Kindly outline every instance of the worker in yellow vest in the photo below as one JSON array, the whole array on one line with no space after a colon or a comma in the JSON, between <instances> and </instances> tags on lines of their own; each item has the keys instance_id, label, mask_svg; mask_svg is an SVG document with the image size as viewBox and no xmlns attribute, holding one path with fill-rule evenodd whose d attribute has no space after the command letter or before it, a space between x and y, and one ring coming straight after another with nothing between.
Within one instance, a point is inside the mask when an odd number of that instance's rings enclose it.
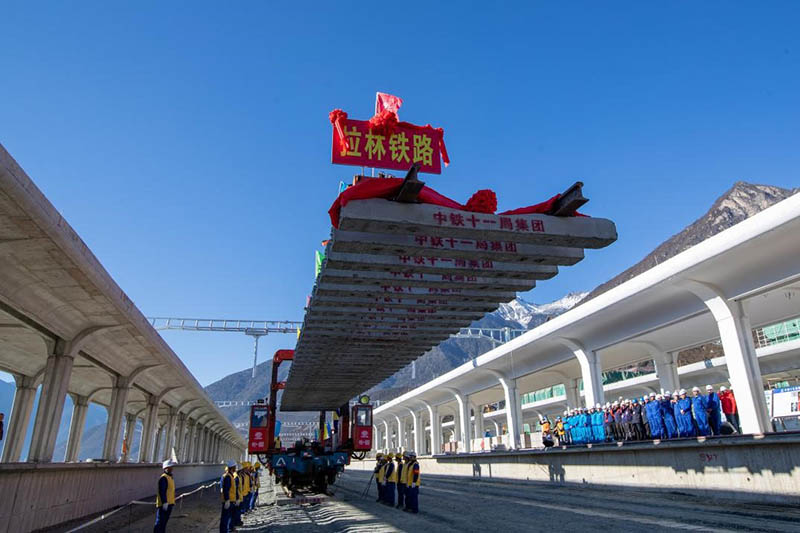
<instances>
[{"instance_id":1,"label":"worker in yellow vest","mask_svg":"<svg viewBox=\"0 0 800 533\"><path fill-rule=\"evenodd\" d=\"M399 453L395 455L396 460L397 480L397 503L396 508L402 508L404 505L404 500L406 489L406 482L403 462L406 455L405 451L403 454Z\"/></svg>"},{"instance_id":2,"label":"worker in yellow vest","mask_svg":"<svg viewBox=\"0 0 800 533\"><path fill-rule=\"evenodd\" d=\"M419 464L416 459L416 453L410 450L407 454L407 461L404 469L406 476L406 489L405 506L404 511L418 513L418 500L420 481L420 469Z\"/></svg>"},{"instance_id":3,"label":"worker in yellow vest","mask_svg":"<svg viewBox=\"0 0 800 533\"><path fill-rule=\"evenodd\" d=\"M253 476L254 494L252 500L251 508L254 509L256 508L258 501L260 485L260 470L262 465L258 462L254 463Z\"/></svg>"},{"instance_id":4,"label":"worker in yellow vest","mask_svg":"<svg viewBox=\"0 0 800 533\"><path fill-rule=\"evenodd\" d=\"M232 460L228 462L223 475L220 480L222 504L220 523L219 529L220 533L228 533L233 526L233 514L238 498L237 489L237 485L235 477L236 469L236 462Z\"/></svg>"},{"instance_id":5,"label":"worker in yellow vest","mask_svg":"<svg viewBox=\"0 0 800 533\"><path fill-rule=\"evenodd\" d=\"M167 460L162 463L163 472L159 479L156 501L157 511L154 529L154 533L161 533L166 532L166 526L175 503L175 484L172 475L173 467L178 463L171 460Z\"/></svg>"},{"instance_id":6,"label":"worker in yellow vest","mask_svg":"<svg viewBox=\"0 0 800 533\"><path fill-rule=\"evenodd\" d=\"M250 477L249 473L250 463L246 461L242 461L242 468L239 474L242 480L242 496L240 506L240 514L244 515L249 512L249 503L251 490L250 489Z\"/></svg>"},{"instance_id":7,"label":"worker in yellow vest","mask_svg":"<svg viewBox=\"0 0 800 533\"><path fill-rule=\"evenodd\" d=\"M382 491L381 470L383 466L383 454L379 452L376 455L376 464L374 468L373 473L375 479L377 491L377 497L376 502L382 501Z\"/></svg>"},{"instance_id":8,"label":"worker in yellow vest","mask_svg":"<svg viewBox=\"0 0 800 533\"><path fill-rule=\"evenodd\" d=\"M395 502L395 494L397 479L397 469L393 462L393 455L389 453L384 472L385 485L384 496L384 504L388 505L393 507Z\"/></svg>"},{"instance_id":9,"label":"worker in yellow vest","mask_svg":"<svg viewBox=\"0 0 800 533\"><path fill-rule=\"evenodd\" d=\"M233 516L231 524L232 529L243 525L241 517L241 506L243 499L243 477L237 468L237 472L234 472L234 479L237 489L237 498L236 503L233 509ZM239 465L243 468L243 463Z\"/></svg>"}]
</instances>

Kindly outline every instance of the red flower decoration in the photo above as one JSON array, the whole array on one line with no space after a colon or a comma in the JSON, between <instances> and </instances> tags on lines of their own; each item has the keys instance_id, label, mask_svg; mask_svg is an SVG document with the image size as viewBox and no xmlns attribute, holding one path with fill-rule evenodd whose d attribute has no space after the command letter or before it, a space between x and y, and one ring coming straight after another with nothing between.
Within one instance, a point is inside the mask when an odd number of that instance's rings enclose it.
<instances>
[{"instance_id":1,"label":"red flower decoration","mask_svg":"<svg viewBox=\"0 0 800 533\"><path fill-rule=\"evenodd\" d=\"M341 120L346 120L348 117L348 113L340 109L335 109L329 113L329 117L331 124L335 124Z\"/></svg>"},{"instance_id":2,"label":"red flower decoration","mask_svg":"<svg viewBox=\"0 0 800 533\"><path fill-rule=\"evenodd\" d=\"M497 208L497 200L495 192L487 189L476 191L467 202L465 207L467 211L481 213L494 214Z\"/></svg>"},{"instance_id":3,"label":"red flower decoration","mask_svg":"<svg viewBox=\"0 0 800 533\"><path fill-rule=\"evenodd\" d=\"M389 136L393 134L398 123L398 117L396 113L388 110L387 108L372 117L369 121L369 126L374 134Z\"/></svg>"}]
</instances>

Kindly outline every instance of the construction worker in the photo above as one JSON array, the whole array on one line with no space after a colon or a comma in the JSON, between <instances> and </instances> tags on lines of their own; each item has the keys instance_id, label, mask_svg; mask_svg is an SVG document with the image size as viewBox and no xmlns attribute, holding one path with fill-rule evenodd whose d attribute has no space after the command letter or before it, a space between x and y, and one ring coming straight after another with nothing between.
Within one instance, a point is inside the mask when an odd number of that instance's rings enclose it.
<instances>
[{"instance_id":1,"label":"construction worker","mask_svg":"<svg viewBox=\"0 0 800 533\"><path fill-rule=\"evenodd\" d=\"M377 453L376 458L377 463L374 470L377 487L378 496L375 502L382 502L384 499L383 490L384 492L384 470L385 462L383 453Z\"/></svg>"},{"instance_id":2,"label":"construction worker","mask_svg":"<svg viewBox=\"0 0 800 533\"><path fill-rule=\"evenodd\" d=\"M238 470L233 474L237 492L236 497L237 495L236 503L233 507L231 526L231 530L236 528L243 525L243 522L241 518L241 509L243 498L243 483L242 476Z\"/></svg>"},{"instance_id":3,"label":"construction worker","mask_svg":"<svg viewBox=\"0 0 800 533\"><path fill-rule=\"evenodd\" d=\"M406 488L404 473L403 469L404 467L405 452L402 454L398 452L395 456L397 464L396 466L397 472L397 503L395 507L399 508L403 507L404 503L405 490Z\"/></svg>"},{"instance_id":4,"label":"construction worker","mask_svg":"<svg viewBox=\"0 0 800 533\"><path fill-rule=\"evenodd\" d=\"M175 503L175 484L172 475L172 471L177 462L171 460L167 460L162 463L163 471L159 479L156 502L157 510L154 528L154 533L166 532L166 526Z\"/></svg>"},{"instance_id":5,"label":"construction worker","mask_svg":"<svg viewBox=\"0 0 800 533\"><path fill-rule=\"evenodd\" d=\"M407 452L408 459L404 469L406 476L406 489L405 506L404 511L415 513L419 512L418 504L418 500L420 481L420 468L416 458L416 453L412 451Z\"/></svg>"},{"instance_id":6,"label":"construction worker","mask_svg":"<svg viewBox=\"0 0 800 533\"><path fill-rule=\"evenodd\" d=\"M395 495L397 479L397 470L392 460L393 456L390 454L387 459L384 469L385 490L384 491L384 503L390 506L394 506L395 500Z\"/></svg>"},{"instance_id":7,"label":"construction worker","mask_svg":"<svg viewBox=\"0 0 800 533\"><path fill-rule=\"evenodd\" d=\"M695 386L692 390L693 396L691 400L692 402L692 408L698 436L707 436L711 435L711 429L708 420L708 402L707 397L702 395L699 388Z\"/></svg>"},{"instance_id":8,"label":"construction worker","mask_svg":"<svg viewBox=\"0 0 800 533\"><path fill-rule=\"evenodd\" d=\"M242 476L243 486L242 490L243 492L241 514L247 514L250 510L251 486L251 482L250 471L251 463L247 461L242 463L243 468L239 475Z\"/></svg>"},{"instance_id":9,"label":"construction worker","mask_svg":"<svg viewBox=\"0 0 800 533\"><path fill-rule=\"evenodd\" d=\"M256 508L258 501L259 492L260 486L260 470L262 465L257 461L254 466L252 477L253 477L253 487L254 485L253 496L251 506L252 510Z\"/></svg>"},{"instance_id":10,"label":"construction worker","mask_svg":"<svg viewBox=\"0 0 800 533\"><path fill-rule=\"evenodd\" d=\"M236 466L236 462L232 460L228 462L220 481L222 505L219 529L220 533L227 533L234 527L232 523L235 506L238 499L237 486L235 478Z\"/></svg>"}]
</instances>

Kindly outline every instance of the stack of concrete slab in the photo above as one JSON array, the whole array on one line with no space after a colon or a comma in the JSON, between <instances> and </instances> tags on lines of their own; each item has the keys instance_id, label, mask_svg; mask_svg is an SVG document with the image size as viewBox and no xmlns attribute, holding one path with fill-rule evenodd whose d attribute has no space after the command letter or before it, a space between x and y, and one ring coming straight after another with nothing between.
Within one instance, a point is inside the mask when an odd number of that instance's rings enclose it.
<instances>
[{"instance_id":1,"label":"stack of concrete slab","mask_svg":"<svg viewBox=\"0 0 800 533\"><path fill-rule=\"evenodd\" d=\"M470 212L431 205L403 203L380 199L350 201L340 212L339 229L334 229L326 250L326 260L317 279L298 342L281 408L287 411L336 409L354 396L382 381L459 330L515 298L517 292L532 290L538 280L547 280L557 275L559 265L572 265L584 258L584 248L603 248L617 239L616 227L610 220L586 217L558 217L539 214L497 215Z\"/></svg>"}]
</instances>

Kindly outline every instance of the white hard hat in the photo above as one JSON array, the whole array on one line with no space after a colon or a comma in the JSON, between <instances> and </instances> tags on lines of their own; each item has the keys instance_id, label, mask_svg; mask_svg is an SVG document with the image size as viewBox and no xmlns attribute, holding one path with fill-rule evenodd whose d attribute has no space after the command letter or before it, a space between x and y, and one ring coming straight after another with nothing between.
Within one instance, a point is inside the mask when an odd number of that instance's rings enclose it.
<instances>
[{"instance_id":1,"label":"white hard hat","mask_svg":"<svg viewBox=\"0 0 800 533\"><path fill-rule=\"evenodd\" d=\"M601 408L601 404L600 403L596 403L595 406L596 410L597 409Z\"/></svg>"},{"instance_id":2,"label":"white hard hat","mask_svg":"<svg viewBox=\"0 0 800 533\"><path fill-rule=\"evenodd\" d=\"M165 469L169 467L173 467L177 465L178 464L177 462L172 460L173 459L167 459L169 460L165 460L162 464L162 468Z\"/></svg>"},{"instance_id":3,"label":"white hard hat","mask_svg":"<svg viewBox=\"0 0 800 533\"><path fill-rule=\"evenodd\" d=\"M417 456L415 452L412 450L408 451L407 452L408 457L413 458L415 458Z\"/></svg>"},{"instance_id":4,"label":"white hard hat","mask_svg":"<svg viewBox=\"0 0 800 533\"><path fill-rule=\"evenodd\" d=\"M681 395L685 395L687 393L686 389L681 389L680 392Z\"/></svg>"},{"instance_id":5,"label":"white hard hat","mask_svg":"<svg viewBox=\"0 0 800 533\"><path fill-rule=\"evenodd\" d=\"M649 397L653 398L657 396L656 395L654 392L651 392L649 395Z\"/></svg>"},{"instance_id":6,"label":"white hard hat","mask_svg":"<svg viewBox=\"0 0 800 533\"><path fill-rule=\"evenodd\" d=\"M724 386L721 386L719 390L722 392L726 391L728 389Z\"/></svg>"},{"instance_id":7,"label":"white hard hat","mask_svg":"<svg viewBox=\"0 0 800 533\"><path fill-rule=\"evenodd\" d=\"M705 385L707 386L705 387L707 391L713 391L713 386L709 385Z\"/></svg>"},{"instance_id":8,"label":"white hard hat","mask_svg":"<svg viewBox=\"0 0 800 533\"><path fill-rule=\"evenodd\" d=\"M657 394L656 397L656 399L663 399L663 398L662 394Z\"/></svg>"},{"instance_id":9,"label":"white hard hat","mask_svg":"<svg viewBox=\"0 0 800 533\"><path fill-rule=\"evenodd\" d=\"M237 462L234 460L230 460L227 462L227 466L230 468L235 467L237 466Z\"/></svg>"},{"instance_id":10,"label":"white hard hat","mask_svg":"<svg viewBox=\"0 0 800 533\"><path fill-rule=\"evenodd\" d=\"M697 391L695 392L700 392L700 388L696 386L692 388L693 393L694 392Z\"/></svg>"},{"instance_id":11,"label":"white hard hat","mask_svg":"<svg viewBox=\"0 0 800 533\"><path fill-rule=\"evenodd\" d=\"M669 396L671 395L671 391L667 391L669 390L663 392L664 396Z\"/></svg>"}]
</instances>

